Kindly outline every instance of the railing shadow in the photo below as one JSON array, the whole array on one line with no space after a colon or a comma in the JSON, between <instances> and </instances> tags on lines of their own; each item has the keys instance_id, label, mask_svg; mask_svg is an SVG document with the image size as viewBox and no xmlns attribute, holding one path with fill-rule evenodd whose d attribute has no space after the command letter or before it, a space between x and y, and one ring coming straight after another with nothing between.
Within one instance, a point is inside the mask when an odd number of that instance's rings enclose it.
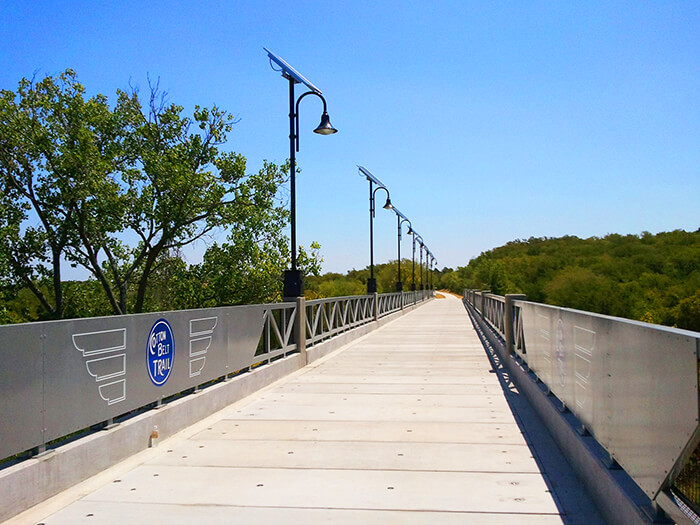
<instances>
[{"instance_id":1,"label":"railing shadow","mask_svg":"<svg viewBox=\"0 0 700 525\"><path fill-rule=\"evenodd\" d=\"M607 523L602 519L589 495L549 433L544 424L526 399L518 390L500 356L469 309L465 308L485 350L493 371L497 376L506 398L507 403L540 471L558 509L563 523L567 525L603 525Z\"/></svg>"}]
</instances>

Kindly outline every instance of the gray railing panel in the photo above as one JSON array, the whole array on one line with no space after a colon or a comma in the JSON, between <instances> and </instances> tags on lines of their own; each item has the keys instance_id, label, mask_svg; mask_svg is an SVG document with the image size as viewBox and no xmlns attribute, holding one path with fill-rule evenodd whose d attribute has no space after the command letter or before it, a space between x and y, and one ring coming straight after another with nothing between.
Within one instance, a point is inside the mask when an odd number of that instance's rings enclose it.
<instances>
[{"instance_id":1,"label":"gray railing panel","mask_svg":"<svg viewBox=\"0 0 700 525\"><path fill-rule=\"evenodd\" d=\"M46 365L45 385L46 391L46 439L51 440L98 423L149 403L158 398L158 393L155 387L146 395L144 391L150 383L146 361L146 346L151 326L143 316L119 316L110 318L99 318L49 323L45 325L48 341L45 355ZM185 358L179 354L178 344L182 334L176 333L174 365ZM156 321L158 316L147 317L149 321Z\"/></svg>"},{"instance_id":2,"label":"gray railing panel","mask_svg":"<svg viewBox=\"0 0 700 525\"><path fill-rule=\"evenodd\" d=\"M614 346L615 359L610 360L609 376L611 399L609 432L612 453L646 492L655 495L662 485L698 424L698 379L697 342L694 337L668 331L637 326L630 323L614 323L611 340L618 343Z\"/></svg>"},{"instance_id":3,"label":"gray railing panel","mask_svg":"<svg viewBox=\"0 0 700 525\"><path fill-rule=\"evenodd\" d=\"M2 331L2 342L0 346L0 416L1 437L0 442L0 459L25 450L43 444L43 427L42 374L43 370L42 355L43 332L42 325L11 325Z\"/></svg>"},{"instance_id":4,"label":"gray railing panel","mask_svg":"<svg viewBox=\"0 0 700 525\"><path fill-rule=\"evenodd\" d=\"M607 450L625 469L650 497L655 498L698 425L698 391L697 334L689 332L588 313L523 302L522 311L528 365L537 375L576 415Z\"/></svg>"},{"instance_id":5,"label":"gray railing panel","mask_svg":"<svg viewBox=\"0 0 700 525\"><path fill-rule=\"evenodd\" d=\"M51 440L119 415L251 365L263 327L264 310L260 306L221 308L74 320L44 324L48 343L45 355L45 379L46 439ZM148 363L149 339L152 328L161 320L165 320L171 329L174 353L165 353L158 359L157 344L153 348L154 361ZM151 377L148 370L157 368L159 364L165 365Z\"/></svg>"},{"instance_id":6,"label":"gray railing panel","mask_svg":"<svg viewBox=\"0 0 700 525\"><path fill-rule=\"evenodd\" d=\"M257 348L263 329L266 329L266 317L269 311L261 306L257 305L248 307L234 307L226 317L226 331L225 329L227 357L225 373L233 373L246 368L253 363Z\"/></svg>"}]
</instances>

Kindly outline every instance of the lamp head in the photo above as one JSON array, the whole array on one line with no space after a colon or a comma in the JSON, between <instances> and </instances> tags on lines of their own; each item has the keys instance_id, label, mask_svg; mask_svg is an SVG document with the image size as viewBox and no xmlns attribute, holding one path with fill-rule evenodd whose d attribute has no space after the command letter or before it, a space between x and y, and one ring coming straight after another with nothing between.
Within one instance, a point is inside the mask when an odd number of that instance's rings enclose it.
<instances>
[{"instance_id":1,"label":"lamp head","mask_svg":"<svg viewBox=\"0 0 700 525\"><path fill-rule=\"evenodd\" d=\"M407 233L409 235L413 235L414 232L413 231L411 226L410 225Z\"/></svg>"},{"instance_id":2,"label":"lamp head","mask_svg":"<svg viewBox=\"0 0 700 525\"><path fill-rule=\"evenodd\" d=\"M394 208L394 207L389 197L388 196L385 205L382 207L385 209L390 210Z\"/></svg>"},{"instance_id":3,"label":"lamp head","mask_svg":"<svg viewBox=\"0 0 700 525\"><path fill-rule=\"evenodd\" d=\"M315 133L323 135L330 135L338 132L338 130L333 127L330 121L328 113L324 111L322 115L321 121L318 127L314 131Z\"/></svg>"}]
</instances>

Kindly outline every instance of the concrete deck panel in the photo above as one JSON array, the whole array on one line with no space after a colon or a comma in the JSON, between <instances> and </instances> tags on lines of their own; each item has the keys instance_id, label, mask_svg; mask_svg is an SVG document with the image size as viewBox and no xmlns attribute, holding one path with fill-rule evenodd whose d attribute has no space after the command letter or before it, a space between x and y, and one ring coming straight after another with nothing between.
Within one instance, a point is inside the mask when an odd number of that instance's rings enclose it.
<instances>
[{"instance_id":1,"label":"concrete deck panel","mask_svg":"<svg viewBox=\"0 0 700 525\"><path fill-rule=\"evenodd\" d=\"M383 523L474 523L478 524L513 523L602 523L585 494L560 461L547 472L542 472L542 451L524 430L523 421L513 414L509 391L504 392L459 300L449 297L431 302L319 360L150 449L22 515L9 523L79 524L130 523ZM546 444L547 464L554 465L556 451Z\"/></svg>"}]
</instances>

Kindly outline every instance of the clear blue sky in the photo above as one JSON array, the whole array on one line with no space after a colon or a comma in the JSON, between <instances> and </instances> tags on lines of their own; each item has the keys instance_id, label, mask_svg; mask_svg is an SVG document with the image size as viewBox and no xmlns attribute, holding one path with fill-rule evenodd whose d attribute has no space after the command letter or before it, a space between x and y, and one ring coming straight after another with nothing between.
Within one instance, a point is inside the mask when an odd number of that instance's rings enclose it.
<instances>
[{"instance_id":1,"label":"clear blue sky","mask_svg":"<svg viewBox=\"0 0 700 525\"><path fill-rule=\"evenodd\" d=\"M28 1L4 0L0 5L0 88L15 89L22 76L53 74L72 67L89 92L113 96L117 88L147 84L146 76L157 77L173 101L187 107L216 104L240 117L227 146L247 156L249 171L258 170L263 158L280 163L288 157L287 83L270 68L263 45L282 56L324 92L337 134L326 138L312 133L320 114L320 103L312 98L302 102L298 189L298 242L321 242L325 271L343 271L368 265L368 188L355 167L363 164L388 185L393 201L412 221L442 266L461 267L481 252L520 237L574 235L582 237L699 228L700 213L700 1L649 1L607 2L589 1L510 2L264 1ZM396 258L395 214L377 210L375 261ZM405 235L401 253L410 255L410 241Z\"/></svg>"}]
</instances>

